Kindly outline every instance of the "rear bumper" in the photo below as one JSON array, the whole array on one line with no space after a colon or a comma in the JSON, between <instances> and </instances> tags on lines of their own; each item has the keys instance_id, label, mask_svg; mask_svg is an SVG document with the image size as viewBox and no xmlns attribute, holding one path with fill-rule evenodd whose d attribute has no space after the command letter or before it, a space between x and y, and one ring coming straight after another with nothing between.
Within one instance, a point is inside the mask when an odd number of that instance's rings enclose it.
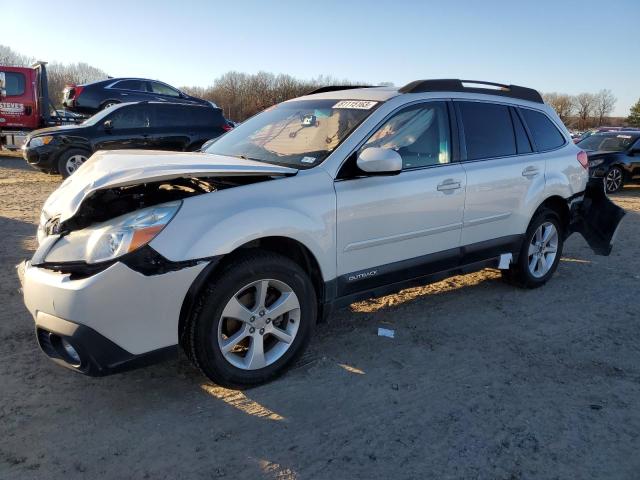
<instances>
[{"instance_id":1,"label":"rear bumper","mask_svg":"<svg viewBox=\"0 0 640 480\"><path fill-rule=\"evenodd\" d=\"M588 184L582 200L571 204L570 215L569 234L576 232L581 234L596 254L606 256L610 254L622 221L625 211L610 200L605 193L602 179L591 179Z\"/></svg>"},{"instance_id":2,"label":"rear bumper","mask_svg":"<svg viewBox=\"0 0 640 480\"><path fill-rule=\"evenodd\" d=\"M56 362L80 372L91 375L104 375L155 361L175 349L178 342L178 327L181 308L188 290L197 276L205 267L204 263L161 274L143 275L118 262L100 272L85 278L72 279L70 275L32 266L28 261L18 266L18 275L21 280L25 304L34 319L38 342L44 353ZM63 338L80 354L81 363L70 361L61 345Z\"/></svg>"}]
</instances>

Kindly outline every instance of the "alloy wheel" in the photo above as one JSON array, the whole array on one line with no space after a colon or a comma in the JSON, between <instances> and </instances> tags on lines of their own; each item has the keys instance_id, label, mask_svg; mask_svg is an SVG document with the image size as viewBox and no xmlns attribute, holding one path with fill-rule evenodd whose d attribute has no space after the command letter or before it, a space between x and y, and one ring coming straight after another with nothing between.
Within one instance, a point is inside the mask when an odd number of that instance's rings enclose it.
<instances>
[{"instance_id":1,"label":"alloy wheel","mask_svg":"<svg viewBox=\"0 0 640 480\"><path fill-rule=\"evenodd\" d=\"M605 181L606 189L607 192L614 192L620 189L622 182L622 175L621 171L617 168L612 168L607 174Z\"/></svg>"},{"instance_id":2,"label":"alloy wheel","mask_svg":"<svg viewBox=\"0 0 640 480\"><path fill-rule=\"evenodd\" d=\"M78 155L73 155L68 158L65 163L65 168L68 175L70 175L76 171L87 159L87 156L76 154Z\"/></svg>"},{"instance_id":3,"label":"alloy wheel","mask_svg":"<svg viewBox=\"0 0 640 480\"><path fill-rule=\"evenodd\" d=\"M538 227L531 240L528 250L528 264L529 272L536 278L542 278L550 271L555 261L558 249L559 236L558 231L553 223L549 222L545 222Z\"/></svg>"},{"instance_id":4,"label":"alloy wheel","mask_svg":"<svg viewBox=\"0 0 640 480\"><path fill-rule=\"evenodd\" d=\"M273 279L261 279L244 286L230 298L222 312L218 327L217 337L218 345L225 359L235 367L245 370L256 370L272 364L282 357L292 345L298 331L301 311L298 297L290 286L281 281Z\"/></svg>"}]
</instances>

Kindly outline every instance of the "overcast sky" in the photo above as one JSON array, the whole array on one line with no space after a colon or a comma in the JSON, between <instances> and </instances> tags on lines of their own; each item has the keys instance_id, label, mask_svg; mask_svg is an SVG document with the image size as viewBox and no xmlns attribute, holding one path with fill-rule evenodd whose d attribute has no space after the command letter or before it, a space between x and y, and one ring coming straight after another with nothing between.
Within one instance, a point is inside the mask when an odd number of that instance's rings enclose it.
<instances>
[{"instance_id":1,"label":"overcast sky","mask_svg":"<svg viewBox=\"0 0 640 480\"><path fill-rule=\"evenodd\" d=\"M529 86L545 92L558 91L572 94L609 88L618 99L614 115L627 116L630 106L640 98L640 0L580 1L547 0L521 1L466 1L462 0L420 1L264 1L124 1L59 3L34 0L23 2L0 0L0 42L19 52L46 61L85 62L105 70L110 76L138 76L160 79L176 86L193 85L206 86L225 71L288 73L302 79L325 74L367 83L392 82L398 86L421 78L458 78L495 81Z\"/></svg>"}]
</instances>

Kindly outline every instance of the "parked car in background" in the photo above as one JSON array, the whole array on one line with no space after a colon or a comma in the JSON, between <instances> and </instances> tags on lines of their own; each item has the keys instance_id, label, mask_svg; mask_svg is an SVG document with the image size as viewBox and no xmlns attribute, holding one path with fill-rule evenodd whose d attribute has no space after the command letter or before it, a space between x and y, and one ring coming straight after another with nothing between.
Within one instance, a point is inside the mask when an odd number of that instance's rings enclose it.
<instances>
[{"instance_id":1,"label":"parked car in background","mask_svg":"<svg viewBox=\"0 0 640 480\"><path fill-rule=\"evenodd\" d=\"M640 131L640 129L629 127L620 127L603 126L599 127L593 128L586 131L574 142L577 143L597 133L608 132L615 132L625 130Z\"/></svg>"},{"instance_id":2,"label":"parked car in background","mask_svg":"<svg viewBox=\"0 0 640 480\"><path fill-rule=\"evenodd\" d=\"M609 193L619 191L625 183L635 182L640 183L640 131L634 130L625 130L621 131L596 133L578 143L577 146L587 152L589 160L589 171L591 179L600 179L604 181L605 190Z\"/></svg>"},{"instance_id":3,"label":"parked car in background","mask_svg":"<svg viewBox=\"0 0 640 480\"><path fill-rule=\"evenodd\" d=\"M330 88L276 105L246 121L210 145L206 153L100 152L69 182L65 182L45 201L38 230L39 249L18 269L27 308L34 317L37 340L45 354L58 363L84 374L104 375L159 358L182 344L190 360L211 380L224 386L252 386L276 377L299 357L309 342L318 319L325 318L334 307L487 267L501 268L509 281L526 288L538 288L551 279L561 259L565 238L580 231L597 254L608 255L624 211L609 200L602 189L588 186L587 155L571 142L566 128L537 91L523 87L446 79L415 81L401 88ZM540 293L540 308L544 308L545 292Z\"/></svg>"},{"instance_id":4,"label":"parked car in background","mask_svg":"<svg viewBox=\"0 0 640 480\"><path fill-rule=\"evenodd\" d=\"M143 101L156 101L217 106L211 102L191 96L161 81L138 78L112 78L87 84L67 86L63 92L63 107L78 113L93 114L105 108L119 103Z\"/></svg>"},{"instance_id":5,"label":"parked car in background","mask_svg":"<svg viewBox=\"0 0 640 480\"><path fill-rule=\"evenodd\" d=\"M197 151L207 140L217 137L231 129L220 109L207 105L165 103L159 102L139 102L114 105L91 117L79 125L68 125L37 130L27 137L23 150L23 156L31 166L49 173L59 173L66 178L79 168L96 150L139 149L185 151Z\"/></svg>"}]
</instances>

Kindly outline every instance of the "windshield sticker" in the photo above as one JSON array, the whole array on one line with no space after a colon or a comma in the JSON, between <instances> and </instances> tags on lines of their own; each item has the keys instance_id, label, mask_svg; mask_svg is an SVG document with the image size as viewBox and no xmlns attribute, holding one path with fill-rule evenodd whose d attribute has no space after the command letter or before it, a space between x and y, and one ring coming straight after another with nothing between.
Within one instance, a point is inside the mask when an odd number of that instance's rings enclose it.
<instances>
[{"instance_id":1,"label":"windshield sticker","mask_svg":"<svg viewBox=\"0 0 640 480\"><path fill-rule=\"evenodd\" d=\"M316 160L316 158L314 157L306 156L301 159L302 164L303 163L308 163L310 164L315 162Z\"/></svg>"},{"instance_id":2,"label":"windshield sticker","mask_svg":"<svg viewBox=\"0 0 640 480\"><path fill-rule=\"evenodd\" d=\"M332 109L352 109L369 110L379 102L375 101L350 100L343 100L333 105Z\"/></svg>"}]
</instances>

